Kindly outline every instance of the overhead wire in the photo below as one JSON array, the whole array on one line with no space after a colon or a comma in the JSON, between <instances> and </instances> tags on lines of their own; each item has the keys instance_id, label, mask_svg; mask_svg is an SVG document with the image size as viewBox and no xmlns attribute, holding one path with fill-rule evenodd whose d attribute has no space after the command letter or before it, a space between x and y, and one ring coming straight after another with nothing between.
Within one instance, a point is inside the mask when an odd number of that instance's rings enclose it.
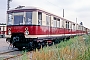
<instances>
[{"instance_id":1,"label":"overhead wire","mask_svg":"<svg viewBox=\"0 0 90 60\"><path fill-rule=\"evenodd\" d=\"M59 9L63 9L63 8L47 0L44 1L46 1L54 6L55 6Z\"/></svg>"},{"instance_id":2,"label":"overhead wire","mask_svg":"<svg viewBox=\"0 0 90 60\"><path fill-rule=\"evenodd\" d=\"M64 9L61 7L47 0L44 0L47 2L58 8L58 9L56 10L63 11L63 16L61 17L64 17Z\"/></svg>"}]
</instances>

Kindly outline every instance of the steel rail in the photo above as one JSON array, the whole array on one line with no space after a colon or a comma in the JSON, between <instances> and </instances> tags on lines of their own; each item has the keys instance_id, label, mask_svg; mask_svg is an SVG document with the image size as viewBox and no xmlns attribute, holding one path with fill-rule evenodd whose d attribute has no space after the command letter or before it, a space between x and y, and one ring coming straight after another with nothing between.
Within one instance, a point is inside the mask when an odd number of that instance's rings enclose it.
<instances>
[{"instance_id":1,"label":"steel rail","mask_svg":"<svg viewBox=\"0 0 90 60\"><path fill-rule=\"evenodd\" d=\"M21 56L25 54L18 54L15 56L9 57L7 58L2 59L4 60L8 60ZM31 60L32 58L32 54L29 53L32 53L32 51L26 53L26 54L30 54L30 58Z\"/></svg>"}]
</instances>

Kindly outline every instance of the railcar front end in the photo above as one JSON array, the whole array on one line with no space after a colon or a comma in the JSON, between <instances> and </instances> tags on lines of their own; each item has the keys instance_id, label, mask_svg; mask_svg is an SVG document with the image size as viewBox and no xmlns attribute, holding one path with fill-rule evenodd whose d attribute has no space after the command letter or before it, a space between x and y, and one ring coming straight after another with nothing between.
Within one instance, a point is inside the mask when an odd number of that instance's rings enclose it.
<instances>
[{"instance_id":1,"label":"railcar front end","mask_svg":"<svg viewBox=\"0 0 90 60\"><path fill-rule=\"evenodd\" d=\"M8 11L7 12L7 32L6 37L7 39L6 40L10 42L12 45L13 43L13 47L20 49L20 50L25 47L26 48L33 49L33 48L38 46L36 39L37 41L37 37L36 32L38 33L40 31L37 32L36 30L41 26L36 25L35 21L34 20L38 17L35 16L37 13L35 9L29 9L31 10L26 9L28 10L20 9L22 10L18 9L14 10L16 9Z\"/></svg>"}]
</instances>

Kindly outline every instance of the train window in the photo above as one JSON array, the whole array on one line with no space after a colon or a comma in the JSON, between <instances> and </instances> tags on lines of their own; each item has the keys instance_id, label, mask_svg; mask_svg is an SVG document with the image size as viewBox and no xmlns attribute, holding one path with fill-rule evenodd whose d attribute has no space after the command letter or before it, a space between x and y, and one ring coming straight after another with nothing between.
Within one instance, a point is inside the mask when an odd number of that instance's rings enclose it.
<instances>
[{"instance_id":1,"label":"train window","mask_svg":"<svg viewBox=\"0 0 90 60\"><path fill-rule=\"evenodd\" d=\"M60 19L57 19L57 27L60 27Z\"/></svg>"},{"instance_id":2,"label":"train window","mask_svg":"<svg viewBox=\"0 0 90 60\"><path fill-rule=\"evenodd\" d=\"M69 21L68 23L68 30L69 28Z\"/></svg>"},{"instance_id":3,"label":"train window","mask_svg":"<svg viewBox=\"0 0 90 60\"><path fill-rule=\"evenodd\" d=\"M81 26L79 24L79 30L81 30Z\"/></svg>"},{"instance_id":4,"label":"train window","mask_svg":"<svg viewBox=\"0 0 90 60\"><path fill-rule=\"evenodd\" d=\"M66 20L66 28L68 28L68 22Z\"/></svg>"},{"instance_id":5,"label":"train window","mask_svg":"<svg viewBox=\"0 0 90 60\"><path fill-rule=\"evenodd\" d=\"M23 15L14 15L14 24L17 25L22 25L23 23Z\"/></svg>"},{"instance_id":6,"label":"train window","mask_svg":"<svg viewBox=\"0 0 90 60\"><path fill-rule=\"evenodd\" d=\"M80 27L78 24L78 31Z\"/></svg>"},{"instance_id":7,"label":"train window","mask_svg":"<svg viewBox=\"0 0 90 60\"><path fill-rule=\"evenodd\" d=\"M65 23L63 22L65 22L62 18L61 23L61 27L64 28L65 24L64 26Z\"/></svg>"},{"instance_id":8,"label":"train window","mask_svg":"<svg viewBox=\"0 0 90 60\"><path fill-rule=\"evenodd\" d=\"M68 28L72 29L72 23L70 23L70 27Z\"/></svg>"},{"instance_id":9,"label":"train window","mask_svg":"<svg viewBox=\"0 0 90 60\"><path fill-rule=\"evenodd\" d=\"M54 16L53 24L54 22L54 27L57 27L57 21L55 17Z\"/></svg>"},{"instance_id":10,"label":"train window","mask_svg":"<svg viewBox=\"0 0 90 60\"><path fill-rule=\"evenodd\" d=\"M76 30L78 30L78 24L76 24Z\"/></svg>"},{"instance_id":11,"label":"train window","mask_svg":"<svg viewBox=\"0 0 90 60\"><path fill-rule=\"evenodd\" d=\"M46 25L49 26L50 26L50 16L46 16Z\"/></svg>"},{"instance_id":12,"label":"train window","mask_svg":"<svg viewBox=\"0 0 90 60\"><path fill-rule=\"evenodd\" d=\"M75 30L75 24L73 24L73 30Z\"/></svg>"},{"instance_id":13,"label":"train window","mask_svg":"<svg viewBox=\"0 0 90 60\"><path fill-rule=\"evenodd\" d=\"M27 25L30 24L28 25L32 24L32 12L26 12L26 23Z\"/></svg>"},{"instance_id":14,"label":"train window","mask_svg":"<svg viewBox=\"0 0 90 60\"><path fill-rule=\"evenodd\" d=\"M69 29L69 22L66 21L66 28Z\"/></svg>"},{"instance_id":15,"label":"train window","mask_svg":"<svg viewBox=\"0 0 90 60\"><path fill-rule=\"evenodd\" d=\"M6 24L11 25L12 25L12 21L13 17L12 19L12 13L8 14L8 23Z\"/></svg>"},{"instance_id":16,"label":"train window","mask_svg":"<svg viewBox=\"0 0 90 60\"><path fill-rule=\"evenodd\" d=\"M38 25L42 25L42 13L40 12L38 12Z\"/></svg>"}]
</instances>

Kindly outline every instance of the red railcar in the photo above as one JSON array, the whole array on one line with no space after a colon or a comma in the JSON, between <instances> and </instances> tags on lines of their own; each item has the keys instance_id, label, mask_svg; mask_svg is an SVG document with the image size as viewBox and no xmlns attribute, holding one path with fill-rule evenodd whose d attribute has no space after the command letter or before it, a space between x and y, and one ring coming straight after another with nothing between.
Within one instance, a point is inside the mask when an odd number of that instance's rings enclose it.
<instances>
[{"instance_id":1,"label":"red railcar","mask_svg":"<svg viewBox=\"0 0 90 60\"><path fill-rule=\"evenodd\" d=\"M9 39L11 44L12 43L14 47L19 48L17 49L22 49L23 47L27 48L31 48L38 47L41 45L43 45L48 42L48 43L50 42L54 42L59 41L65 38L71 38L69 37L79 35L86 34L86 28L83 26L75 23L63 18L50 13L45 11L41 9L39 9L35 7L21 7L23 8L19 8L7 11L7 31L6 36L8 41Z\"/></svg>"},{"instance_id":2,"label":"red railcar","mask_svg":"<svg viewBox=\"0 0 90 60\"><path fill-rule=\"evenodd\" d=\"M0 38L4 38L6 33L6 24L0 24Z\"/></svg>"}]
</instances>

